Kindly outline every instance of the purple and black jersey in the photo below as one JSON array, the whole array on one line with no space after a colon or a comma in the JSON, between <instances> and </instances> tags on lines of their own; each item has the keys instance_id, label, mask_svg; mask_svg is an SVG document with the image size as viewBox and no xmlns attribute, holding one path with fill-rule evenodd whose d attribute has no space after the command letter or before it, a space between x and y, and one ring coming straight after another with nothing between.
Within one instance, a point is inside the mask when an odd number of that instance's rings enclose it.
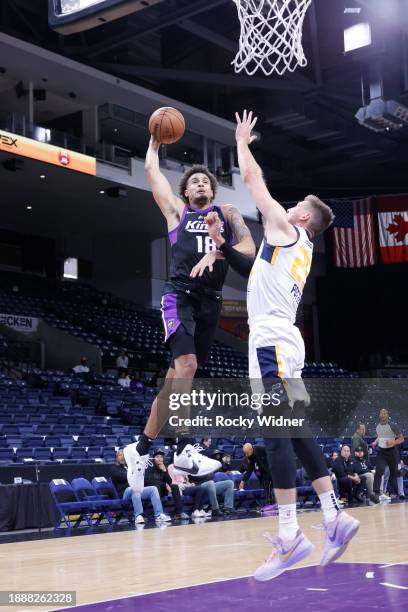
<instances>
[{"instance_id":1,"label":"purple and black jersey","mask_svg":"<svg viewBox=\"0 0 408 612\"><path fill-rule=\"evenodd\" d=\"M201 260L204 255L217 248L214 242L208 233L205 218L208 213L213 211L217 212L221 220L221 233L226 241L230 244L232 237L231 229L220 207L213 205L205 209L200 210L189 206L185 206L179 225L168 234L172 246L171 250L170 283L178 282L192 284L198 288L201 286L216 291L221 291L228 269L228 263L224 260L217 260L213 267L213 272L205 271L201 278L191 279L190 274L193 267Z\"/></svg>"}]
</instances>

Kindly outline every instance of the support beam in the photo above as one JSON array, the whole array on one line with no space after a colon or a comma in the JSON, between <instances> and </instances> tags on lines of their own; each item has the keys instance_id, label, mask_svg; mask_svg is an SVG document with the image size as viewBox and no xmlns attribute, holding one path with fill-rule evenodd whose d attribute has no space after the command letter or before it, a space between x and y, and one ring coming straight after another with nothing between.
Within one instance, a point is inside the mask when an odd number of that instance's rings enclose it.
<instances>
[{"instance_id":1,"label":"support beam","mask_svg":"<svg viewBox=\"0 0 408 612\"><path fill-rule=\"evenodd\" d=\"M316 12L315 5L313 2L309 8L309 22L311 35L313 58L313 65L315 76L316 83L319 87L323 85L323 81L321 64L318 43L318 34Z\"/></svg>"},{"instance_id":2,"label":"support beam","mask_svg":"<svg viewBox=\"0 0 408 612\"><path fill-rule=\"evenodd\" d=\"M200 25L189 19L183 19L176 25L181 28L211 43L235 54L238 50L238 41L235 42L207 28Z\"/></svg>"},{"instance_id":3,"label":"support beam","mask_svg":"<svg viewBox=\"0 0 408 612\"><path fill-rule=\"evenodd\" d=\"M26 16L14 2L11 2L9 6L10 6L10 10L14 11L14 12L20 20L31 33L34 39L38 44L42 46L43 42L39 35L37 30Z\"/></svg>"},{"instance_id":4,"label":"support beam","mask_svg":"<svg viewBox=\"0 0 408 612\"><path fill-rule=\"evenodd\" d=\"M104 63L99 64L95 64L94 67L100 70L129 77L147 77L155 79L182 81L210 84L211 85L239 87L240 88L248 87L254 89L260 89L297 92L302 91L296 84L288 82L280 78L275 79L269 78L254 77L231 74L202 72L185 70L171 69L146 66L132 66L120 64Z\"/></svg>"},{"instance_id":5,"label":"support beam","mask_svg":"<svg viewBox=\"0 0 408 612\"><path fill-rule=\"evenodd\" d=\"M215 8L231 0L199 0L190 4L188 10L185 6L177 10L171 10L160 19L156 19L149 27L138 28L134 26L134 22L130 20L131 33L125 36L123 34L115 36L102 43L99 43L90 47L85 51L88 59L94 58L103 53L110 51L118 46L126 44L144 35L151 34L176 23L185 18L192 17Z\"/></svg>"}]
</instances>

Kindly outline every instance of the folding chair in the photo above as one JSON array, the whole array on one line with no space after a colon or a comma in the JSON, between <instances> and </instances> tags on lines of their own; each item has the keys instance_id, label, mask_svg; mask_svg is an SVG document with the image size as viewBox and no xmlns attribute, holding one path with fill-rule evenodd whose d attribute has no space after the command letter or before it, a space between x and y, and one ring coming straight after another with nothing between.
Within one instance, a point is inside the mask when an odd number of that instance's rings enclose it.
<instances>
[{"instance_id":1,"label":"folding chair","mask_svg":"<svg viewBox=\"0 0 408 612\"><path fill-rule=\"evenodd\" d=\"M95 494L105 496L109 511L107 514L107 518L110 524L117 524L122 518L126 518L131 523L133 523L133 518L134 514L132 505L130 501L126 501L120 498L115 487L112 482L103 477L94 477L92 481L92 486L95 492Z\"/></svg>"},{"instance_id":2,"label":"folding chair","mask_svg":"<svg viewBox=\"0 0 408 612\"><path fill-rule=\"evenodd\" d=\"M109 505L108 500L105 495L100 495L96 494L89 480L80 477L72 480L71 483L73 490L78 501L82 501L88 503L91 510L91 519L95 521L91 524L95 526L99 524L105 517L110 522L107 516L108 508Z\"/></svg>"},{"instance_id":3,"label":"folding chair","mask_svg":"<svg viewBox=\"0 0 408 612\"><path fill-rule=\"evenodd\" d=\"M90 513L90 506L88 502L78 500L72 487L65 479L55 479L50 482L50 491L60 515L59 522L55 525L55 529L59 528L63 522L68 529L79 526L84 519L88 526L92 526L92 519Z\"/></svg>"}]
</instances>

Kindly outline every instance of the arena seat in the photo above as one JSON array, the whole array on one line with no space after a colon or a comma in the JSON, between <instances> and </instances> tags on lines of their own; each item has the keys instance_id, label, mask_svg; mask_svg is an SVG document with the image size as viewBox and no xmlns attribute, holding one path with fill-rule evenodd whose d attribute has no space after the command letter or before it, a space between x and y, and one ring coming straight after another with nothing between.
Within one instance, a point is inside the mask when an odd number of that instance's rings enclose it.
<instances>
[{"instance_id":1,"label":"arena seat","mask_svg":"<svg viewBox=\"0 0 408 612\"><path fill-rule=\"evenodd\" d=\"M118 523L124 516L130 523L134 523L134 515L131 500L125 501L120 498L112 482L103 477L94 477L91 484L95 492L95 494L104 496L106 498L106 502L110 511L108 520L113 524Z\"/></svg>"},{"instance_id":2,"label":"arena seat","mask_svg":"<svg viewBox=\"0 0 408 612\"><path fill-rule=\"evenodd\" d=\"M63 523L70 529L73 527L78 527L84 520L88 526L92 526L92 520L91 515L92 507L85 501L78 501L72 486L66 480L60 479L55 479L50 482L50 491L60 515L58 523L54 526L57 528Z\"/></svg>"}]
</instances>

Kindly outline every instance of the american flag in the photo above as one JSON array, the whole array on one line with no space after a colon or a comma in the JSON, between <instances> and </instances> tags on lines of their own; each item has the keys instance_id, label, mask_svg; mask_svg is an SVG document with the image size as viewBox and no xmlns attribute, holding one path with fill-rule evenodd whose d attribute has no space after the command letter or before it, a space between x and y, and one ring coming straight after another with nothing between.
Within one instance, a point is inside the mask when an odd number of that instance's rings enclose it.
<instances>
[{"instance_id":1,"label":"american flag","mask_svg":"<svg viewBox=\"0 0 408 612\"><path fill-rule=\"evenodd\" d=\"M333 226L334 259L336 267L352 268L369 266L377 263L374 234L374 217L372 211L372 206L371 197L366 199L347 201L335 201L330 204L336 217Z\"/></svg>"}]
</instances>

